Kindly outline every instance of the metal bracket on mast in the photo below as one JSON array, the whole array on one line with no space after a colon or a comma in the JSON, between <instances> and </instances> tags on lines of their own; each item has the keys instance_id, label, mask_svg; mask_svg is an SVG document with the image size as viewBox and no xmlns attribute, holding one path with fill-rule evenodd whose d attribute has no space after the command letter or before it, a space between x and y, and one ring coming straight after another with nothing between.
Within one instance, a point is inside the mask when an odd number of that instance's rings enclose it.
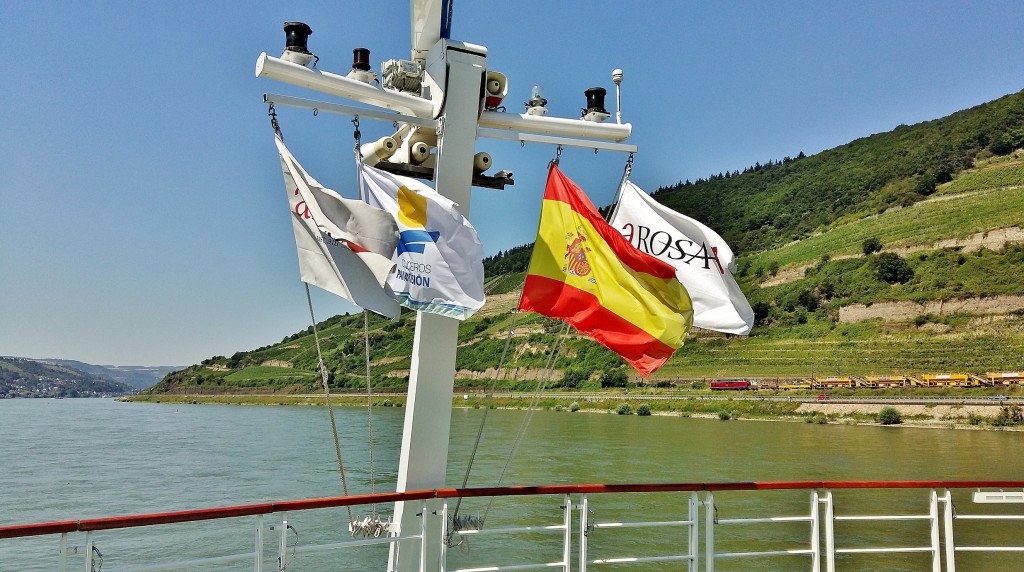
<instances>
[{"instance_id":1,"label":"metal bracket on mast","mask_svg":"<svg viewBox=\"0 0 1024 572\"><path fill-rule=\"evenodd\" d=\"M351 116L358 116L362 118L379 120L391 123L397 122L406 123L429 128L436 128L438 124L437 120L423 118L392 111L381 111L373 109L301 98L277 94L264 93L264 102L280 106L311 110L312 111Z\"/></svg>"},{"instance_id":2,"label":"metal bracket on mast","mask_svg":"<svg viewBox=\"0 0 1024 572\"><path fill-rule=\"evenodd\" d=\"M523 143L534 143L551 145L566 146L598 150L602 150L618 152L635 153L639 149L636 145L581 139L505 131L496 129L480 128L477 133L481 137L492 139L516 141Z\"/></svg>"}]
</instances>

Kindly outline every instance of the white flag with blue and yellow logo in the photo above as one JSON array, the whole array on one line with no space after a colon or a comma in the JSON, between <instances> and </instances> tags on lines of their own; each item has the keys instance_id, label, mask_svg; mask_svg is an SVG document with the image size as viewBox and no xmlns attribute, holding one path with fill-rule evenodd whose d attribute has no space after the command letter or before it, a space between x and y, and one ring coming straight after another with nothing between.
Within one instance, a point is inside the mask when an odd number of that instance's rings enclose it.
<instances>
[{"instance_id":1,"label":"white flag with blue and yellow logo","mask_svg":"<svg viewBox=\"0 0 1024 572\"><path fill-rule=\"evenodd\" d=\"M468 318L483 306L485 298L483 287L483 247L473 226L457 209L455 203L418 180L388 173L360 163L362 171L361 197L369 204L392 214L398 224L399 242L392 260L397 265L387 281L400 305L414 310L438 314L461 320Z\"/></svg>"}]
</instances>

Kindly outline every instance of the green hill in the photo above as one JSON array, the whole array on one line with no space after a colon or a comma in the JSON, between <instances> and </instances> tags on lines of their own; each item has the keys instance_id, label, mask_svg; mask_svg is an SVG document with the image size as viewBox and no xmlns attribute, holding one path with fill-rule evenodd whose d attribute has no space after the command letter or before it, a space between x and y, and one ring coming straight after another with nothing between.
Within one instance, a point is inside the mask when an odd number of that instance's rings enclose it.
<instances>
[{"instance_id":1,"label":"green hill","mask_svg":"<svg viewBox=\"0 0 1024 572\"><path fill-rule=\"evenodd\" d=\"M776 248L850 220L861 218L896 207L912 205L935 193L937 186L951 181L954 175L971 168L976 161L996 155L1004 155L1024 144L1024 91L943 118L910 126L901 125L891 132L872 135L810 157L785 158L697 181L659 189L654 195L667 206L701 220L717 230L738 252L751 252Z\"/></svg>"},{"instance_id":2,"label":"green hill","mask_svg":"<svg viewBox=\"0 0 1024 572\"><path fill-rule=\"evenodd\" d=\"M800 155L657 190L656 200L708 223L728 240L739 255L737 276L755 311L757 323L749 339L697 331L651 382L712 377L755 377L967 371L976 373L1024 368L1024 150L1024 91L943 118L867 137L813 156ZM488 303L476 316L460 325L457 386L489 385L505 349L509 328L514 328L505 361L504 387L533 388L562 324L536 315L513 313L532 245L524 245L486 259ZM312 332L309 328L268 347L210 359L167 376L151 392L307 392L319 386ZM338 389L365 387L363 316L335 316L318 325L331 385ZM394 322L370 318L371 381L375 387L405 388L408 373L414 316L410 311ZM588 339L570 334L555 365L564 386L595 385L600 376L626 371L620 358Z\"/></svg>"},{"instance_id":3,"label":"green hill","mask_svg":"<svg viewBox=\"0 0 1024 572\"><path fill-rule=\"evenodd\" d=\"M0 398L35 397L105 397L121 395L133 392L133 388L124 383L62 365L47 363L43 361L14 357L0 357Z\"/></svg>"}]
</instances>

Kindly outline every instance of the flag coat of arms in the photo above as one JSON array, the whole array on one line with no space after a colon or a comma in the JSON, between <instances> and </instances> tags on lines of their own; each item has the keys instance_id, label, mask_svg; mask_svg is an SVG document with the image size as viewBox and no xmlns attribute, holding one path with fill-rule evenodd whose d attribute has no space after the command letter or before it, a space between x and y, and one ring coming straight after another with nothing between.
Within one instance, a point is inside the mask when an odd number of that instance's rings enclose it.
<instances>
[{"instance_id":1,"label":"flag coat of arms","mask_svg":"<svg viewBox=\"0 0 1024 572\"><path fill-rule=\"evenodd\" d=\"M673 266L678 279L686 288L691 298L694 312L693 326L726 333L748 335L755 317L748 301L734 278L735 258L727 243L715 231L696 220L676 212L659 203L627 179L620 190L620 197L609 223L619 230L632 245Z\"/></svg>"},{"instance_id":2,"label":"flag coat of arms","mask_svg":"<svg viewBox=\"0 0 1024 572\"><path fill-rule=\"evenodd\" d=\"M399 239L397 226L389 213L356 199L345 199L333 190L325 188L305 171L285 146L278 136L276 141L280 156L297 250L301 280L337 295L361 307L391 318L398 317L400 306L387 292L385 283L394 266L391 258Z\"/></svg>"},{"instance_id":3,"label":"flag coat of arms","mask_svg":"<svg viewBox=\"0 0 1024 572\"><path fill-rule=\"evenodd\" d=\"M690 299L671 266L635 248L614 228L605 222L586 195L553 164L547 180L538 233L520 304L521 309L564 320L579 331L619 354L641 374L647 376L662 366L676 349L682 346L693 316Z\"/></svg>"},{"instance_id":4,"label":"flag coat of arms","mask_svg":"<svg viewBox=\"0 0 1024 572\"><path fill-rule=\"evenodd\" d=\"M401 305L414 310L437 314L461 320L468 318L483 306L485 299L483 284L483 248L475 230L467 219L458 211L454 202L418 180L388 173L360 163L362 197L367 203L391 213L399 228L399 242L393 256L395 268L388 279L388 286Z\"/></svg>"}]
</instances>

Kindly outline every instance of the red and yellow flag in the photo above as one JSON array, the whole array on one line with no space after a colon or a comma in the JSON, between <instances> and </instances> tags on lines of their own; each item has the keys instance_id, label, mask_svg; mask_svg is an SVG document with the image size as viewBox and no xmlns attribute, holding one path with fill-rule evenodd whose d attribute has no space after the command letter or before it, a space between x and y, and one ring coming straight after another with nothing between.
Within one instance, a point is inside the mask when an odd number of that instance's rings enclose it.
<instances>
[{"instance_id":1,"label":"red and yellow flag","mask_svg":"<svg viewBox=\"0 0 1024 572\"><path fill-rule=\"evenodd\" d=\"M645 377L657 370L683 342L692 323L693 313L690 297L676 277L673 267L635 248L613 227L607 224L584 193L553 164L547 180L538 234L519 308L564 320L579 331L619 354Z\"/></svg>"}]
</instances>

